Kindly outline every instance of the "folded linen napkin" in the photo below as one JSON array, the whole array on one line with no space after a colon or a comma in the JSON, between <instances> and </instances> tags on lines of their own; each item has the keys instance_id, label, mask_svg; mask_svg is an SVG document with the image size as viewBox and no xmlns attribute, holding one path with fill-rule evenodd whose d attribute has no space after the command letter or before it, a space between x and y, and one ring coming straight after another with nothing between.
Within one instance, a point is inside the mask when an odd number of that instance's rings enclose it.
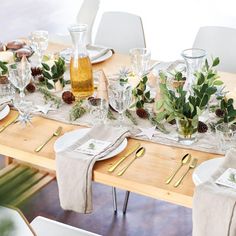
<instances>
[{"instance_id":1,"label":"folded linen napkin","mask_svg":"<svg viewBox=\"0 0 236 236\"><path fill-rule=\"evenodd\" d=\"M129 131L125 128L117 128L109 126L99 125L93 127L88 133L63 151L56 153L56 166L57 180L59 189L59 193L60 203L62 208L68 210L72 210L81 213L92 213L92 190L91 186L92 178L92 170L95 163L98 159L105 156L112 151L118 147L123 141L125 137L129 136ZM81 153L81 149L92 139L108 142L108 146L103 150L96 154L90 155L85 153Z\"/></svg>"},{"instance_id":2,"label":"folded linen napkin","mask_svg":"<svg viewBox=\"0 0 236 236\"><path fill-rule=\"evenodd\" d=\"M236 236L236 192L234 189L215 184L215 180L217 179L224 173L226 169L231 168L236 168L236 149L232 149L227 152L224 161L217 171L213 175L210 180L196 187L193 200L193 236Z\"/></svg>"}]
</instances>

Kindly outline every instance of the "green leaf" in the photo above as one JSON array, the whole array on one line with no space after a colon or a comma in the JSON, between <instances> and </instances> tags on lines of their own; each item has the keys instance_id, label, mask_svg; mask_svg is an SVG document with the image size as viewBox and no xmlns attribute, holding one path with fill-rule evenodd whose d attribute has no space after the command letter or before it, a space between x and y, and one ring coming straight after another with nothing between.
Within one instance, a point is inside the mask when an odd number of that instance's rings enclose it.
<instances>
[{"instance_id":1,"label":"green leaf","mask_svg":"<svg viewBox=\"0 0 236 236\"><path fill-rule=\"evenodd\" d=\"M236 117L236 110L231 110L230 112L229 110L228 116L232 117Z\"/></svg>"},{"instance_id":2,"label":"green leaf","mask_svg":"<svg viewBox=\"0 0 236 236\"><path fill-rule=\"evenodd\" d=\"M160 101L157 101L156 105L156 109L159 110L163 107L163 100L158 100Z\"/></svg>"},{"instance_id":3,"label":"green leaf","mask_svg":"<svg viewBox=\"0 0 236 236\"><path fill-rule=\"evenodd\" d=\"M148 80L148 77L146 76L145 75L142 79L143 83L146 84Z\"/></svg>"},{"instance_id":4,"label":"green leaf","mask_svg":"<svg viewBox=\"0 0 236 236\"><path fill-rule=\"evenodd\" d=\"M53 65L51 69L51 71L53 75L58 73L56 65Z\"/></svg>"},{"instance_id":5,"label":"green leaf","mask_svg":"<svg viewBox=\"0 0 236 236\"><path fill-rule=\"evenodd\" d=\"M219 65L220 61L219 57L216 57L213 61L212 67L214 67L218 65Z\"/></svg>"},{"instance_id":6,"label":"green leaf","mask_svg":"<svg viewBox=\"0 0 236 236\"><path fill-rule=\"evenodd\" d=\"M42 71L43 76L50 80L52 80L53 79L51 75L46 71Z\"/></svg>"},{"instance_id":7,"label":"green leaf","mask_svg":"<svg viewBox=\"0 0 236 236\"><path fill-rule=\"evenodd\" d=\"M145 97L148 99L150 99L150 91L149 91L145 93Z\"/></svg>"},{"instance_id":8,"label":"green leaf","mask_svg":"<svg viewBox=\"0 0 236 236\"><path fill-rule=\"evenodd\" d=\"M50 67L45 63L42 63L43 69L48 70L46 71L50 71Z\"/></svg>"},{"instance_id":9,"label":"green leaf","mask_svg":"<svg viewBox=\"0 0 236 236\"><path fill-rule=\"evenodd\" d=\"M227 105L229 106L233 104L234 101L231 97L229 100L228 98Z\"/></svg>"},{"instance_id":10,"label":"green leaf","mask_svg":"<svg viewBox=\"0 0 236 236\"><path fill-rule=\"evenodd\" d=\"M199 106L200 108L204 108L207 104L209 100L209 96L206 94L205 94L201 101L200 105Z\"/></svg>"},{"instance_id":11,"label":"green leaf","mask_svg":"<svg viewBox=\"0 0 236 236\"><path fill-rule=\"evenodd\" d=\"M142 94L143 96L143 91L141 89L137 89L137 95L141 96Z\"/></svg>"},{"instance_id":12,"label":"green leaf","mask_svg":"<svg viewBox=\"0 0 236 236\"><path fill-rule=\"evenodd\" d=\"M218 86L223 85L225 83L223 81L219 80L215 80L213 83L213 85Z\"/></svg>"},{"instance_id":13,"label":"green leaf","mask_svg":"<svg viewBox=\"0 0 236 236\"><path fill-rule=\"evenodd\" d=\"M211 95L216 94L214 93L218 90L214 87L208 87L206 91L206 93L209 95Z\"/></svg>"},{"instance_id":14,"label":"green leaf","mask_svg":"<svg viewBox=\"0 0 236 236\"><path fill-rule=\"evenodd\" d=\"M209 69L209 64L207 59L205 59L205 65L207 72Z\"/></svg>"},{"instance_id":15,"label":"green leaf","mask_svg":"<svg viewBox=\"0 0 236 236\"><path fill-rule=\"evenodd\" d=\"M53 89L54 87L51 83L47 82L46 85L49 90Z\"/></svg>"},{"instance_id":16,"label":"green leaf","mask_svg":"<svg viewBox=\"0 0 236 236\"><path fill-rule=\"evenodd\" d=\"M137 101L136 106L138 108L143 108L143 103L141 101Z\"/></svg>"},{"instance_id":17,"label":"green leaf","mask_svg":"<svg viewBox=\"0 0 236 236\"><path fill-rule=\"evenodd\" d=\"M197 83L198 85L202 85L204 83L205 79L205 78L202 72L201 74L200 72Z\"/></svg>"},{"instance_id":18,"label":"green leaf","mask_svg":"<svg viewBox=\"0 0 236 236\"><path fill-rule=\"evenodd\" d=\"M159 122L161 122L164 118L165 120L166 114L165 112L161 112L157 114L155 118L156 121Z\"/></svg>"}]
</instances>

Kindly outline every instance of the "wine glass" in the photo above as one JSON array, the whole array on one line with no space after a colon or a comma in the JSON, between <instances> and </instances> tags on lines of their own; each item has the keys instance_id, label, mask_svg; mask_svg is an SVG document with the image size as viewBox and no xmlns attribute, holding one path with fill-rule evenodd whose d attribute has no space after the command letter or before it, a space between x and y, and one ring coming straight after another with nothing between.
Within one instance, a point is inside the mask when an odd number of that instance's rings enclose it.
<instances>
[{"instance_id":1,"label":"wine glass","mask_svg":"<svg viewBox=\"0 0 236 236\"><path fill-rule=\"evenodd\" d=\"M131 86L127 83L124 83L119 81L109 85L108 90L109 102L113 109L117 111L119 113L118 122L118 126L121 127L124 121L124 114L123 114L126 109L128 109L132 101L132 90Z\"/></svg>"},{"instance_id":2,"label":"wine glass","mask_svg":"<svg viewBox=\"0 0 236 236\"><path fill-rule=\"evenodd\" d=\"M147 72L149 70L151 57L151 51L146 48L134 48L130 50L130 54L132 71L141 79Z\"/></svg>"},{"instance_id":3,"label":"wine glass","mask_svg":"<svg viewBox=\"0 0 236 236\"><path fill-rule=\"evenodd\" d=\"M48 31L40 30L35 31L31 32L30 37L31 46L38 56L38 65L40 66L42 62L44 52L45 52L48 46Z\"/></svg>"},{"instance_id":4,"label":"wine glass","mask_svg":"<svg viewBox=\"0 0 236 236\"><path fill-rule=\"evenodd\" d=\"M9 79L12 84L16 88L20 91L19 98L18 98L17 94L15 94L15 98L13 100L14 105L19 112L20 116L19 118L23 123L27 123L27 121L30 115L30 110L32 106L32 102L25 101L25 95L24 90L26 86L30 83L31 77L31 69L30 65L25 57L24 56L20 63L18 63L12 64L8 66L9 75Z\"/></svg>"}]
</instances>

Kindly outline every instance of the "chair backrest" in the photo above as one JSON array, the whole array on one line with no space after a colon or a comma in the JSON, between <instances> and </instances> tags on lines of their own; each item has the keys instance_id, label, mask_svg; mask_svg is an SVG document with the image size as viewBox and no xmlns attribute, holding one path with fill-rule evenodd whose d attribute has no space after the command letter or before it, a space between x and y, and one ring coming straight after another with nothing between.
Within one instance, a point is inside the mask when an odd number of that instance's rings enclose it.
<instances>
[{"instance_id":1,"label":"chair backrest","mask_svg":"<svg viewBox=\"0 0 236 236\"><path fill-rule=\"evenodd\" d=\"M97 34L95 38L95 45L101 45L112 48L117 52L122 53L128 53L131 48L147 47L146 46L144 32L141 17L129 13L121 12L105 12L102 17L98 29Z\"/></svg>"},{"instance_id":2,"label":"chair backrest","mask_svg":"<svg viewBox=\"0 0 236 236\"><path fill-rule=\"evenodd\" d=\"M99 8L100 2L100 0L84 0L77 15L77 20L76 18L77 23L81 23L86 24L88 25L87 38L87 43L91 43L92 39L92 31L94 22Z\"/></svg>"},{"instance_id":3,"label":"chair backrest","mask_svg":"<svg viewBox=\"0 0 236 236\"><path fill-rule=\"evenodd\" d=\"M198 32L195 39L193 46L195 48L201 48L207 51L209 57L213 56L214 57L218 56L220 59L220 64L218 68L218 70L223 71L234 73L236 73L236 29L224 27L214 26L208 26L204 27L201 27Z\"/></svg>"}]
</instances>

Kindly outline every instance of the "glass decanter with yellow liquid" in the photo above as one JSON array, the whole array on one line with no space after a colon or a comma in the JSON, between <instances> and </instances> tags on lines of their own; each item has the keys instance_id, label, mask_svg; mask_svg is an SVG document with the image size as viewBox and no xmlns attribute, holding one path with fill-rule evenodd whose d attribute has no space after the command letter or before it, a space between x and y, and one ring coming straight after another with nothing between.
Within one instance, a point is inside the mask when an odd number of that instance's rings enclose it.
<instances>
[{"instance_id":1,"label":"glass decanter with yellow liquid","mask_svg":"<svg viewBox=\"0 0 236 236\"><path fill-rule=\"evenodd\" d=\"M74 95L77 99L88 97L94 94L94 85L92 67L91 63L86 47L86 41L87 25L85 24L76 24L78 25L73 25L69 27L69 31L71 36L74 48L73 53L71 56L70 65L70 76L72 91Z\"/></svg>"}]
</instances>

